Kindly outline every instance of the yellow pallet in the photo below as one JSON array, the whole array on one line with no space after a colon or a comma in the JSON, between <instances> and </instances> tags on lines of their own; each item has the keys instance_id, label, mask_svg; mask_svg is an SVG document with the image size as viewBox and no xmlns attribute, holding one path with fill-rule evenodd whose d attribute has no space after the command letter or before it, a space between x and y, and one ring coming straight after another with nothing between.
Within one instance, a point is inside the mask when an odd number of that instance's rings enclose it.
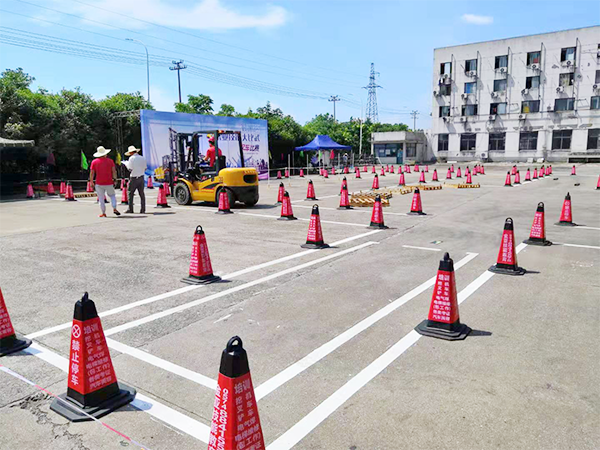
<instances>
[{"instance_id":1,"label":"yellow pallet","mask_svg":"<svg viewBox=\"0 0 600 450\"><path fill-rule=\"evenodd\" d=\"M444 183L444 185L450 188L460 189L475 188L480 188L480 184L468 184L464 183L456 184Z\"/></svg>"},{"instance_id":2,"label":"yellow pallet","mask_svg":"<svg viewBox=\"0 0 600 450\"><path fill-rule=\"evenodd\" d=\"M97 194L95 193L91 193L88 192L84 193L78 193L74 194L74 198L84 198L93 197L97 197Z\"/></svg>"},{"instance_id":3,"label":"yellow pallet","mask_svg":"<svg viewBox=\"0 0 600 450\"><path fill-rule=\"evenodd\" d=\"M359 195L352 195L350 198L350 206L359 207L372 207L375 202L375 196ZM381 203L384 208L390 206L389 200L386 198L381 198Z\"/></svg>"}]
</instances>

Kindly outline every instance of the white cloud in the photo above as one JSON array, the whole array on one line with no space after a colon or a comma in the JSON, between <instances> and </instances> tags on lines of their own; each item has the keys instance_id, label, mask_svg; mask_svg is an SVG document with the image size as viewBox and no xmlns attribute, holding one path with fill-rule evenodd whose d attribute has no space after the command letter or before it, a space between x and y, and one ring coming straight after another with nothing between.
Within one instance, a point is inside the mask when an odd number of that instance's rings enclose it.
<instances>
[{"instance_id":1,"label":"white cloud","mask_svg":"<svg viewBox=\"0 0 600 450\"><path fill-rule=\"evenodd\" d=\"M169 27L216 31L221 31L233 29L256 28L260 29L278 27L283 25L288 21L289 15L287 10L281 6L269 5L258 8L254 2L249 3L253 13L249 14L224 5L222 0L194 0L190 2L174 2L167 0L146 0L142 3L138 0L87 0L86 2L99 8L90 7L79 3L69 2L71 8L75 7L78 14L88 19L128 28L147 28L149 25L123 16L134 17L141 20ZM63 0L56 0L61 4Z\"/></svg>"},{"instance_id":2,"label":"white cloud","mask_svg":"<svg viewBox=\"0 0 600 450\"><path fill-rule=\"evenodd\" d=\"M462 21L467 23L479 25L488 25L493 23L493 17L491 16L487 16L472 14L463 14L465 15L461 16Z\"/></svg>"}]
</instances>

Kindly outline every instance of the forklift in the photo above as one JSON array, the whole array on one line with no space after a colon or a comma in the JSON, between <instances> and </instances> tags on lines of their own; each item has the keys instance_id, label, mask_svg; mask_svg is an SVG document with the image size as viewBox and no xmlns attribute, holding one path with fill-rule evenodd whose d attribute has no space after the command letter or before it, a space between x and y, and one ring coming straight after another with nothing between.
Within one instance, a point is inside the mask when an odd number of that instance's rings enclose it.
<instances>
[{"instance_id":1,"label":"forklift","mask_svg":"<svg viewBox=\"0 0 600 450\"><path fill-rule=\"evenodd\" d=\"M171 155L162 162L168 172L173 184L173 194L178 204L187 206L193 202L208 202L217 204L220 193L224 190L228 196L231 207L237 201L243 203L247 206L254 206L259 200L258 175L256 168L245 166L241 132L224 130L196 131L192 133L181 133L169 128L170 134ZM229 136L237 137L239 149L239 167L227 167L226 156L218 156L218 149L219 137ZM213 136L216 155L213 166L200 159L200 143L203 136Z\"/></svg>"}]
</instances>

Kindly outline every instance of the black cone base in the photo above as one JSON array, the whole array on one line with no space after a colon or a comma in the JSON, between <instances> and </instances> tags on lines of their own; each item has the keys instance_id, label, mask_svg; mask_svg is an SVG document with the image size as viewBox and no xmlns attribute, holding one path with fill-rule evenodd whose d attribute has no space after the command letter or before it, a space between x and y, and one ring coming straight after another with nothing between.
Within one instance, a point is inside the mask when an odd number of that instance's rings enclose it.
<instances>
[{"instance_id":1,"label":"black cone base","mask_svg":"<svg viewBox=\"0 0 600 450\"><path fill-rule=\"evenodd\" d=\"M388 229L389 227L384 225L383 223L378 224L378 223L371 222L370 226L367 228L384 229Z\"/></svg>"},{"instance_id":2,"label":"black cone base","mask_svg":"<svg viewBox=\"0 0 600 450\"><path fill-rule=\"evenodd\" d=\"M529 245L544 246L550 246L554 243L545 239L528 238L522 242Z\"/></svg>"},{"instance_id":3,"label":"black cone base","mask_svg":"<svg viewBox=\"0 0 600 450\"><path fill-rule=\"evenodd\" d=\"M578 225L572 222L558 222L553 225L560 226L576 226Z\"/></svg>"},{"instance_id":4,"label":"black cone base","mask_svg":"<svg viewBox=\"0 0 600 450\"><path fill-rule=\"evenodd\" d=\"M504 187L514 187L511 185L504 185Z\"/></svg>"},{"instance_id":5,"label":"black cone base","mask_svg":"<svg viewBox=\"0 0 600 450\"><path fill-rule=\"evenodd\" d=\"M343 207L339 207L336 209L341 210L345 210L354 209L353 207L349 206L345 206Z\"/></svg>"},{"instance_id":6,"label":"black cone base","mask_svg":"<svg viewBox=\"0 0 600 450\"><path fill-rule=\"evenodd\" d=\"M156 205L155 208L170 208L172 207L167 204L158 204L160 205Z\"/></svg>"},{"instance_id":7,"label":"black cone base","mask_svg":"<svg viewBox=\"0 0 600 450\"><path fill-rule=\"evenodd\" d=\"M311 249L321 249L328 248L331 247L327 244L323 243L319 244L315 243L308 243L300 245L302 248Z\"/></svg>"},{"instance_id":8,"label":"black cone base","mask_svg":"<svg viewBox=\"0 0 600 450\"><path fill-rule=\"evenodd\" d=\"M418 333L425 336L437 338L445 340L453 341L458 340L464 340L472 330L464 324L460 324L458 329L452 331L428 326L428 320L426 319L418 325L415 329Z\"/></svg>"},{"instance_id":9,"label":"black cone base","mask_svg":"<svg viewBox=\"0 0 600 450\"><path fill-rule=\"evenodd\" d=\"M118 385L119 389L119 393L105 401L97 406L91 407L82 407L70 401L67 397L66 393L58 396L66 402L55 399L51 404L50 409L73 422L91 421L94 420L80 411L83 411L94 418L98 419L123 406L131 402L135 399L136 389L119 382Z\"/></svg>"},{"instance_id":10,"label":"black cone base","mask_svg":"<svg viewBox=\"0 0 600 450\"><path fill-rule=\"evenodd\" d=\"M221 280L221 277L210 274L212 275L207 275L202 277L198 277L190 275L187 277L182 279L181 281L185 283L194 285L207 284L213 283Z\"/></svg>"},{"instance_id":11,"label":"black cone base","mask_svg":"<svg viewBox=\"0 0 600 450\"><path fill-rule=\"evenodd\" d=\"M69 201L76 201L76 199L74 198L67 198L64 200Z\"/></svg>"},{"instance_id":12,"label":"black cone base","mask_svg":"<svg viewBox=\"0 0 600 450\"><path fill-rule=\"evenodd\" d=\"M125 201L121 201L121 204L126 205L130 204L129 203Z\"/></svg>"},{"instance_id":13,"label":"black cone base","mask_svg":"<svg viewBox=\"0 0 600 450\"><path fill-rule=\"evenodd\" d=\"M427 215L427 214L421 211L420 212L412 211L406 214L409 215Z\"/></svg>"},{"instance_id":14,"label":"black cone base","mask_svg":"<svg viewBox=\"0 0 600 450\"><path fill-rule=\"evenodd\" d=\"M148 186L145 188L150 189L154 189L154 187L152 186Z\"/></svg>"},{"instance_id":15,"label":"black cone base","mask_svg":"<svg viewBox=\"0 0 600 450\"><path fill-rule=\"evenodd\" d=\"M18 352L30 346L32 342L28 339L20 335L16 334L12 337L4 338L0 340L0 357L13 353Z\"/></svg>"},{"instance_id":16,"label":"black cone base","mask_svg":"<svg viewBox=\"0 0 600 450\"><path fill-rule=\"evenodd\" d=\"M518 275L523 275L526 273L526 269L517 266L515 269L511 268L499 267L495 264L495 265L491 266L488 270L494 273L517 276Z\"/></svg>"},{"instance_id":17,"label":"black cone base","mask_svg":"<svg viewBox=\"0 0 600 450\"><path fill-rule=\"evenodd\" d=\"M228 214L233 214L233 212L229 210L219 210L214 214L219 214L223 215Z\"/></svg>"},{"instance_id":18,"label":"black cone base","mask_svg":"<svg viewBox=\"0 0 600 450\"><path fill-rule=\"evenodd\" d=\"M297 220L297 218L293 216L282 216L276 220L286 221Z\"/></svg>"},{"instance_id":19,"label":"black cone base","mask_svg":"<svg viewBox=\"0 0 600 450\"><path fill-rule=\"evenodd\" d=\"M518 182L514 182L514 185L519 185L522 183Z\"/></svg>"},{"instance_id":20,"label":"black cone base","mask_svg":"<svg viewBox=\"0 0 600 450\"><path fill-rule=\"evenodd\" d=\"M304 201L318 201L318 198L314 197L310 198L308 197L304 199L306 200Z\"/></svg>"}]
</instances>

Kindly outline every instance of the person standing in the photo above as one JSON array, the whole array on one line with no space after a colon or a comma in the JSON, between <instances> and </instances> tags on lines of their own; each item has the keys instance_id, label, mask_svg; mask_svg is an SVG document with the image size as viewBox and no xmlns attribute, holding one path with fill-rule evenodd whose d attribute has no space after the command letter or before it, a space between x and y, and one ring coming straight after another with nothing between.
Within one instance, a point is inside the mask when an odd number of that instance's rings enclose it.
<instances>
[{"instance_id":1,"label":"person standing","mask_svg":"<svg viewBox=\"0 0 600 450\"><path fill-rule=\"evenodd\" d=\"M145 215L146 202L144 190L144 175L147 168L146 160L139 153L142 149L138 149L134 146L129 146L125 155L130 157L127 161L123 161L122 164L125 165L130 172L130 176L128 185L129 203L127 213L134 213L134 196L136 189L140 197L141 205L140 213Z\"/></svg>"},{"instance_id":2,"label":"person standing","mask_svg":"<svg viewBox=\"0 0 600 450\"><path fill-rule=\"evenodd\" d=\"M117 178L116 168L113 160L106 157L111 150L103 147L99 146L93 156L96 158L92 163L90 169L90 176L89 180L92 187L96 192L98 197L101 210L100 217L106 217L106 206L104 200L107 194L110 198L113 211L116 216L121 216L117 209L116 196L114 188L114 184Z\"/></svg>"}]
</instances>

